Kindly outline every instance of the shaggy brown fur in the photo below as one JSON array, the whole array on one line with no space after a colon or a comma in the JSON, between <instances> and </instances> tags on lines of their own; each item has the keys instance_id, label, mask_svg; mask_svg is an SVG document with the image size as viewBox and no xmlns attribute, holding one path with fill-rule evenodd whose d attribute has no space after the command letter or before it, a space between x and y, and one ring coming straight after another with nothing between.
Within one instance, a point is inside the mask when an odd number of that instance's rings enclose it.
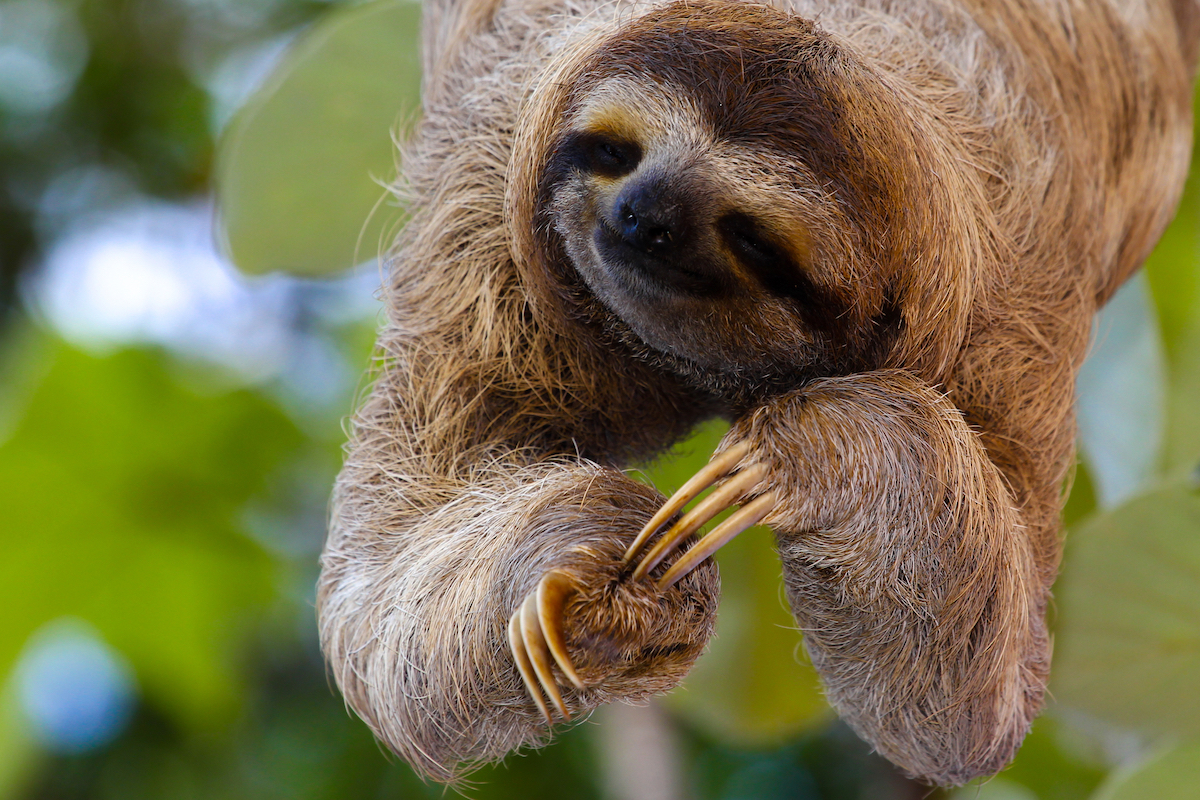
<instances>
[{"instance_id":1,"label":"shaggy brown fur","mask_svg":"<svg viewBox=\"0 0 1200 800\"><path fill-rule=\"evenodd\" d=\"M753 494L776 498L766 521L776 530L791 605L832 704L871 745L914 776L951 785L1004 767L1041 706L1051 653L1043 616L1058 565L1061 491L1074 454L1073 388L1095 310L1144 260L1175 208L1190 152L1190 71L1200 33L1195 0L782 0L775 8L725 0L672 3L589 0L436 0L426 6L425 117L403 160L411 219L392 256L378 380L359 414L336 491L318 598L322 640L339 687L376 734L423 773L441 781L549 735L519 677L505 637L508 619L549 569L567 572L578 586L563 615L568 647L587 690L563 689L572 712L667 690L681 679L710 637L718 585L711 561L661 593L621 564L621 553L663 501L656 491L623 475L621 467L659 452L704 417L727 415L734 423L724 445L749 444L743 468L767 467ZM665 258L633 253L613 228L624 193L644 184L688 232Z\"/></svg>"}]
</instances>

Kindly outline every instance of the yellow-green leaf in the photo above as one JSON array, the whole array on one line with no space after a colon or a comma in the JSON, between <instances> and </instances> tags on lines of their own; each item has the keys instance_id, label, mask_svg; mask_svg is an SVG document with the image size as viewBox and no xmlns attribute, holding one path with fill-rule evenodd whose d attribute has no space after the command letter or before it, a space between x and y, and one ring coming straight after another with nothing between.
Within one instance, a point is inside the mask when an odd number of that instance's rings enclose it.
<instances>
[{"instance_id":1,"label":"yellow-green leaf","mask_svg":"<svg viewBox=\"0 0 1200 800\"><path fill-rule=\"evenodd\" d=\"M1059 612L1052 689L1057 700L1109 721L1153 733L1200 734L1200 497L1186 484L1146 494L1112 512L1096 516L1071 533L1064 575L1057 588Z\"/></svg>"},{"instance_id":2,"label":"yellow-green leaf","mask_svg":"<svg viewBox=\"0 0 1200 800\"><path fill-rule=\"evenodd\" d=\"M1152 756L1146 761L1129 770L1118 770L1097 791L1092 800L1194 800L1200 796L1200 742L1193 740L1176 746Z\"/></svg>"},{"instance_id":3,"label":"yellow-green leaf","mask_svg":"<svg viewBox=\"0 0 1200 800\"><path fill-rule=\"evenodd\" d=\"M418 53L419 5L409 0L380 0L334 10L299 38L265 84L237 114L219 145L217 188L221 237L231 258L243 271L254 274L280 270L307 275L330 274L377 256L394 234L401 216L384 187L396 175L393 135L414 116L419 105L420 66Z\"/></svg>"}]
</instances>

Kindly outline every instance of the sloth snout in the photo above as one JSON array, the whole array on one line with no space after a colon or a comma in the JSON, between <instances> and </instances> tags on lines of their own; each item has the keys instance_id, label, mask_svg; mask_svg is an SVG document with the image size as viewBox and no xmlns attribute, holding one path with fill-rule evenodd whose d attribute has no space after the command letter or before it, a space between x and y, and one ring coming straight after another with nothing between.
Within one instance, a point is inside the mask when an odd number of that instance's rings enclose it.
<instances>
[{"instance_id":1,"label":"sloth snout","mask_svg":"<svg viewBox=\"0 0 1200 800\"><path fill-rule=\"evenodd\" d=\"M668 258L678 255L688 244L689 225L686 216L686 206L659 180L652 179L636 182L622 191L616 202L614 212L614 228L627 243L638 250L658 258Z\"/></svg>"}]
</instances>

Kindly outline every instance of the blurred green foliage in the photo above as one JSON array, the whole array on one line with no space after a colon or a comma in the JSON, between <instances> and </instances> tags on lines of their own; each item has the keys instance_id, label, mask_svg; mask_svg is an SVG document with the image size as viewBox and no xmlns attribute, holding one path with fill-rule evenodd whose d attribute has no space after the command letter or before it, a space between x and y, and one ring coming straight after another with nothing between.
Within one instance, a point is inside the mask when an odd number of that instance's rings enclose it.
<instances>
[{"instance_id":1,"label":"blurred green foliage","mask_svg":"<svg viewBox=\"0 0 1200 800\"><path fill-rule=\"evenodd\" d=\"M342 402L304 405L278 375L248 380L174 350L131 341L105 352L90 342L65 342L15 291L37 282L48 254L78 219L137 197L183 202L209 193L219 163L222 234L232 254L249 274L278 268L329 275L377 251L400 217L378 184L391 178L391 135L409 123L417 106L416 7L400 0L341 6L296 0L0 0L0 55L22 52L58 82L0 83L0 317L0 581L0 798L381 798L445 796L384 755L330 688L316 643L312 593L326 497L337 463L341 423L370 351L373 317L314 324L310 307L294 299L296 332L327 337L352 366L347 377L313 371L309 383L340 380ZM1153 483L1118 509L1099 508L1091 464L1079 465L1065 514L1069 547L1053 616L1058 644L1053 707L1035 725L1014 765L993 782L960 790L953 797L1061 800L1194 797L1200 753L1200 553L1200 170L1194 169L1180 213L1146 267L1157 319L1153 335L1166 355L1164 436ZM827 709L785 605L769 532L756 528L720 552L724 591L717 637L684 686L667 699L689 791L699 800L745 798L915 798L932 796L867 750ZM63 619L82 621L133 670L138 698L131 722L110 741L69 753L33 726L20 669L40 633ZM593 723L583 723L540 752L477 772L467 794L484 798L604 798L606 762ZM706 460L723 429L708 425L672 457L646 467L649 478L669 493ZM226 127L242 79L292 36L296 44ZM90 169L110 176L101 192L79 176Z\"/></svg>"},{"instance_id":2,"label":"blurred green foliage","mask_svg":"<svg viewBox=\"0 0 1200 800\"><path fill-rule=\"evenodd\" d=\"M19 274L34 268L54 232L41 204L54 181L78 166L101 166L115 170L135 186L152 195L180 199L208 189L215 147L208 117L212 97L206 87L214 65L235 48L294 29L326 7L318 0L215 0L211 2L116 0L1 0L0 5L0 46L5 54L4 92L0 92L0 320L13 305ZM48 73L62 79L43 87L37 78Z\"/></svg>"},{"instance_id":3,"label":"blurred green foliage","mask_svg":"<svg viewBox=\"0 0 1200 800\"><path fill-rule=\"evenodd\" d=\"M1073 531L1068 569L1057 585L1060 624L1055 656L1055 692L1058 700L1134 729L1200 737L1200 625L1200 535L1200 492L1186 484L1148 492L1111 513L1096 516Z\"/></svg>"},{"instance_id":4,"label":"blurred green foliage","mask_svg":"<svg viewBox=\"0 0 1200 800\"><path fill-rule=\"evenodd\" d=\"M1179 798L1194 797L1200 784L1200 741L1168 747L1153 755L1136 768L1116 771L1104 784L1096 794L1095 800L1142 800L1146 798Z\"/></svg>"},{"instance_id":5,"label":"blurred green foliage","mask_svg":"<svg viewBox=\"0 0 1200 800\"><path fill-rule=\"evenodd\" d=\"M395 148L391 133L414 115L419 103L420 63L416 53L421 6L410 0L347 7L331 14L287 56L272 78L238 114L224 140L218 183L227 247L232 258L244 272L260 273L283 269L298 274L325 274L377 256L397 230L398 212L385 185L395 176Z\"/></svg>"},{"instance_id":6,"label":"blurred green foliage","mask_svg":"<svg viewBox=\"0 0 1200 800\"><path fill-rule=\"evenodd\" d=\"M285 459L296 458L300 433L275 405L247 390L204 397L172 380L161 353L127 351L105 358L92 357L59 343L50 343L43 353L49 368L27 401L20 423L0 448L0 485L5 486L4 526L25 536L7 536L0 568L0 605L7 610L0 634L0 671L8 673L26 638L44 623L65 615L83 616L102 630L110 643L132 660L147 696L186 727L205 728L230 722L243 686L236 646L251 618L271 598L273 564L261 548L245 536L238 521L249 501L265 492L268 477Z\"/></svg>"}]
</instances>

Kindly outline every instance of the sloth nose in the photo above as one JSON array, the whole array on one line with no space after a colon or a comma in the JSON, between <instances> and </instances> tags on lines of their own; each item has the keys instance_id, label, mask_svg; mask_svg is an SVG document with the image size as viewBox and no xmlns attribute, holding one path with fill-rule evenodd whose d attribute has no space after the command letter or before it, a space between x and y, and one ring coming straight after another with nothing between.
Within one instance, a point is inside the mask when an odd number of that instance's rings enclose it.
<instances>
[{"instance_id":1,"label":"sloth nose","mask_svg":"<svg viewBox=\"0 0 1200 800\"><path fill-rule=\"evenodd\" d=\"M685 231L683 206L662 188L658 181L638 183L622 192L616 204L616 227L619 234L632 246L651 255L662 258L677 253L683 244Z\"/></svg>"}]
</instances>

